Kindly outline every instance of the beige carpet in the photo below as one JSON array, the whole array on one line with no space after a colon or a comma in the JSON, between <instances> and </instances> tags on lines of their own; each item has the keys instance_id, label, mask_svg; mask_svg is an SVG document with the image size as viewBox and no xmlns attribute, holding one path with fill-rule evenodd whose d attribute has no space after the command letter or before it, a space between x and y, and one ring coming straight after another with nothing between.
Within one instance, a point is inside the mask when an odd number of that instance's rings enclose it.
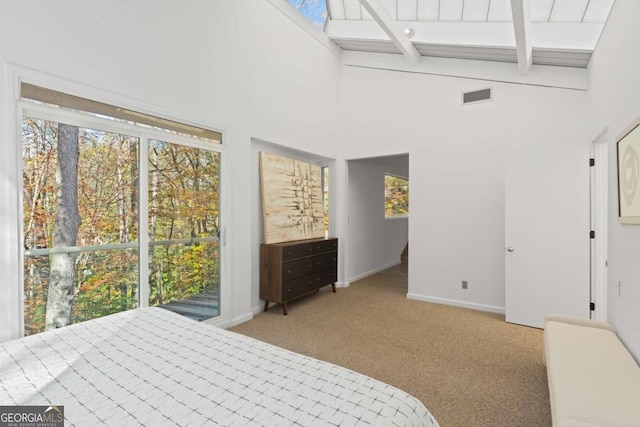
<instances>
[{"instance_id":1,"label":"beige carpet","mask_svg":"<svg viewBox=\"0 0 640 427\"><path fill-rule=\"evenodd\" d=\"M354 283L334 294L326 288L319 292L289 303L289 316L283 316L279 304L246 323L236 326L232 330L285 348L348 368L393 385L419 398L434 415L442 427L512 427L522 426L543 427L551 425L545 366L542 361L542 330L504 323L505 316L405 299L407 284L406 274L397 267Z\"/></svg>"}]
</instances>

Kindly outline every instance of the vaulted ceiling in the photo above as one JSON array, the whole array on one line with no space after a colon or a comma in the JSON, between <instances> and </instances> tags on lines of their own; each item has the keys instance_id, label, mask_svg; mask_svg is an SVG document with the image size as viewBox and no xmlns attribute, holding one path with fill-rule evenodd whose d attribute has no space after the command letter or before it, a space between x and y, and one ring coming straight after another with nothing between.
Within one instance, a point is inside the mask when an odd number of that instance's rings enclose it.
<instances>
[{"instance_id":1,"label":"vaulted ceiling","mask_svg":"<svg viewBox=\"0 0 640 427\"><path fill-rule=\"evenodd\" d=\"M330 39L344 50L404 54L409 61L416 63L423 57L442 57L518 63L520 74L527 74L532 64L585 68L587 65L615 0L327 0L328 19L324 30Z\"/></svg>"}]
</instances>

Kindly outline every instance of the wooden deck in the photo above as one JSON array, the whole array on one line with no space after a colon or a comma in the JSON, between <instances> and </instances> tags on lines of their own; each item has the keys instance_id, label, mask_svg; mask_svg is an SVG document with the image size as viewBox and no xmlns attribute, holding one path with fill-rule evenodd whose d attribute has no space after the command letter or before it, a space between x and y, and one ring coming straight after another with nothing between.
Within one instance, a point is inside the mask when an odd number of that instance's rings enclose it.
<instances>
[{"instance_id":1,"label":"wooden deck","mask_svg":"<svg viewBox=\"0 0 640 427\"><path fill-rule=\"evenodd\" d=\"M219 299L218 295L204 293L199 295L193 296L186 299L173 301L166 304L159 305L159 307L169 310L197 321L205 320L219 315Z\"/></svg>"}]
</instances>

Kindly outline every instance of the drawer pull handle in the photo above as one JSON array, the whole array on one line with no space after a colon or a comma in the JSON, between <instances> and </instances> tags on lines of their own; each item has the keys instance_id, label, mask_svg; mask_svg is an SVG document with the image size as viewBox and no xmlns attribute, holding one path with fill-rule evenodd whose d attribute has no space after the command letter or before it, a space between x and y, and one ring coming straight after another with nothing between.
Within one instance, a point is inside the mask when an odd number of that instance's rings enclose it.
<instances>
[{"instance_id":1,"label":"drawer pull handle","mask_svg":"<svg viewBox=\"0 0 640 427\"><path fill-rule=\"evenodd\" d=\"M291 255L293 253L291 251L287 251L287 255Z\"/></svg>"},{"instance_id":2,"label":"drawer pull handle","mask_svg":"<svg viewBox=\"0 0 640 427\"><path fill-rule=\"evenodd\" d=\"M314 265L310 264L309 263L308 268L312 268L312 266Z\"/></svg>"},{"instance_id":3,"label":"drawer pull handle","mask_svg":"<svg viewBox=\"0 0 640 427\"><path fill-rule=\"evenodd\" d=\"M313 252L313 248L309 248L308 250L309 252Z\"/></svg>"},{"instance_id":4,"label":"drawer pull handle","mask_svg":"<svg viewBox=\"0 0 640 427\"><path fill-rule=\"evenodd\" d=\"M287 270L287 274L291 274L291 270Z\"/></svg>"}]
</instances>

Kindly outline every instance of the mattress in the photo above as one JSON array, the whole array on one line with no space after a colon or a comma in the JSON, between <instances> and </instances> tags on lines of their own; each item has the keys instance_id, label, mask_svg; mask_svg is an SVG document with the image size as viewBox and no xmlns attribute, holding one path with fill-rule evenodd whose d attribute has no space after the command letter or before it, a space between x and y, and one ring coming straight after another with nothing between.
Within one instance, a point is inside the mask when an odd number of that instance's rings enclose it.
<instances>
[{"instance_id":1,"label":"mattress","mask_svg":"<svg viewBox=\"0 0 640 427\"><path fill-rule=\"evenodd\" d=\"M392 386L344 368L285 350L239 334L194 321L160 308L143 308L120 313L0 344L0 405L64 405L65 425L78 427L104 425L114 426L161 425L200 426L207 425L240 426L439 426L422 403L414 397Z\"/></svg>"}]
</instances>

